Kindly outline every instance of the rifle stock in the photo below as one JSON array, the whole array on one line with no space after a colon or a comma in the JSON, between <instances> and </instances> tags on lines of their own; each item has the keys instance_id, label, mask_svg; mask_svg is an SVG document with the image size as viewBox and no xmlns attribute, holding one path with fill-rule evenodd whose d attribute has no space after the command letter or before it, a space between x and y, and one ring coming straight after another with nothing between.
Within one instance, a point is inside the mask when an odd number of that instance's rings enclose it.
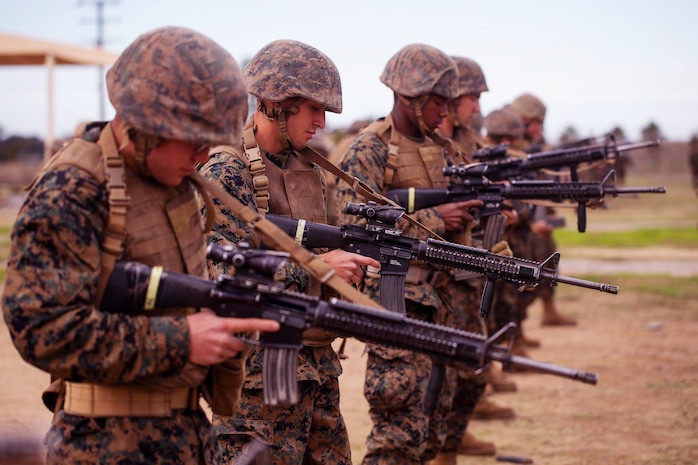
<instances>
[{"instance_id":1,"label":"rifle stock","mask_svg":"<svg viewBox=\"0 0 698 465\"><path fill-rule=\"evenodd\" d=\"M144 308L183 307L209 307L221 316L243 318L255 317L277 320L281 325L279 332L262 334L259 343L266 348L263 369L265 403L273 405L293 403L297 401L296 382L296 354L302 343L302 332L309 327L321 328L346 337L354 337L364 342L376 343L417 352L430 356L435 363L463 368L480 368L492 360L499 360L505 367L518 366L595 385L599 379L596 374L539 362L511 354L515 325L511 325L490 338L460 330L413 319L394 312L380 310L336 299L325 302L313 297L283 289L283 284L273 280L273 272L285 259L284 254L274 254L266 262L261 255L270 252L212 245L209 249L210 254L233 262L237 272L235 276L222 276L216 281L150 267L136 262L117 262L99 308L107 312L132 313ZM509 344L505 346L494 344L505 332L510 332ZM261 257L261 266L255 269L250 262ZM246 257L246 252L253 256L251 260Z\"/></svg>"}]
</instances>

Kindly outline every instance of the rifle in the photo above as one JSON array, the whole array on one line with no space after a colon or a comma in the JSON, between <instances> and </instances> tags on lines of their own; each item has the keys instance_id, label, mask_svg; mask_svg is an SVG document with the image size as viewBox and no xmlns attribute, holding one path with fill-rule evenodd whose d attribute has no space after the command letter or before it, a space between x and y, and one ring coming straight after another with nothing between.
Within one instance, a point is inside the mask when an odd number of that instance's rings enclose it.
<instances>
[{"instance_id":1,"label":"rifle","mask_svg":"<svg viewBox=\"0 0 698 465\"><path fill-rule=\"evenodd\" d=\"M501 181L521 178L528 174L543 169L555 169L569 167L572 181L579 181L577 169L579 164L612 159L619 157L620 153L647 147L655 147L660 145L659 140L618 145L613 138L609 143L592 145L532 153L522 158L516 158L506 157L508 144L501 144L497 146L481 149L473 154L474 159L482 160L474 164L482 164L482 175L491 181ZM443 173L447 175L453 175L445 172L449 169L458 169L458 167L447 167Z\"/></svg>"},{"instance_id":2,"label":"rifle","mask_svg":"<svg viewBox=\"0 0 698 465\"><path fill-rule=\"evenodd\" d=\"M564 283L615 294L619 291L617 286L558 275L556 271L560 256L557 251L542 263L520 258L498 255L487 250L434 239L422 240L402 235L402 231L395 224L404 213L404 209L390 206L380 206L370 202L366 204L348 203L344 212L367 220L365 226L344 223L339 227L267 214L265 217L306 248L326 247L337 248L373 258L381 263L380 300L383 307L404 312L404 285L410 262L418 259L430 264L474 272L485 276L486 280L479 311L484 319L488 317L494 295L495 280L502 279L515 285L521 290L532 290L543 280L549 280L551 286L560 283Z\"/></svg>"},{"instance_id":3,"label":"rifle","mask_svg":"<svg viewBox=\"0 0 698 465\"><path fill-rule=\"evenodd\" d=\"M461 164L444 168L444 174L456 179L445 188L405 188L388 190L387 197L407 209L408 213L446 203L478 199L483 200L483 206L478 208L478 216L484 217L499 213L502 209L503 199L522 200L542 200L556 202L569 201L577 203L577 230L583 233L586 229L586 208L588 203L602 201L607 194L616 197L620 195L647 193L666 193L665 186L620 188L616 186L614 169L610 171L602 181L579 181L562 183L550 180L513 180L508 183L495 183L487 178L488 165L478 164L465 165Z\"/></svg>"},{"instance_id":4,"label":"rifle","mask_svg":"<svg viewBox=\"0 0 698 465\"><path fill-rule=\"evenodd\" d=\"M112 272L100 306L101 311L127 313L143 309L148 298L147 308L186 307L208 307L221 316L243 318L255 317L276 320L282 325L278 332L261 334L259 341L247 341L264 346L263 374L264 400L269 406L297 402L296 355L302 344L302 332L309 327L321 328L345 337L354 337L364 342L381 344L426 354L437 364L479 369L492 360L500 361L506 369L515 366L534 371L556 375L589 384L596 384L599 378L596 374L536 361L511 354L515 324L509 325L488 339L480 335L406 317L395 312L380 310L333 298L326 302L314 297L284 289L283 283L273 280L274 272L289 258L287 253L251 249L243 242L236 247L211 244L207 252L209 259L225 261L236 267L235 276L223 275L216 281L169 271L135 262L119 261ZM493 341L510 332L508 345L498 345Z\"/></svg>"}]
</instances>

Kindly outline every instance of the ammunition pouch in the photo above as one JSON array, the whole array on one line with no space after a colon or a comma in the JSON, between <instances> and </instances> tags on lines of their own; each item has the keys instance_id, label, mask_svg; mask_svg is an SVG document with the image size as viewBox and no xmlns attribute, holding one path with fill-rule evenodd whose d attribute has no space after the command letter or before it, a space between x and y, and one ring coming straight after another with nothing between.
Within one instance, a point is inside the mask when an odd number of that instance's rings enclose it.
<instances>
[{"instance_id":1,"label":"ammunition pouch","mask_svg":"<svg viewBox=\"0 0 698 465\"><path fill-rule=\"evenodd\" d=\"M435 270L429 267L415 265L411 265L408 270L405 281L408 284L422 285L427 284L435 288L446 286L451 278L451 272L445 271Z\"/></svg>"},{"instance_id":2,"label":"ammunition pouch","mask_svg":"<svg viewBox=\"0 0 698 465\"><path fill-rule=\"evenodd\" d=\"M42 400L45 406L52 412L56 413L58 406L62 405L62 401L65 391L65 384L63 378L54 378L52 375L51 379L51 383L42 393Z\"/></svg>"},{"instance_id":3,"label":"ammunition pouch","mask_svg":"<svg viewBox=\"0 0 698 465\"><path fill-rule=\"evenodd\" d=\"M204 396L214 414L224 416L231 416L235 414L241 393L241 389L245 378L245 356L238 356L240 357L228 360L218 365L212 366L206 384Z\"/></svg>"},{"instance_id":4,"label":"ammunition pouch","mask_svg":"<svg viewBox=\"0 0 698 465\"><path fill-rule=\"evenodd\" d=\"M327 346L331 344L337 336L332 333L326 331L320 328L308 328L303 332L302 345L310 347L318 347Z\"/></svg>"},{"instance_id":5,"label":"ammunition pouch","mask_svg":"<svg viewBox=\"0 0 698 465\"><path fill-rule=\"evenodd\" d=\"M201 365L197 365L189 361L187 361L183 368L174 375L167 377L160 376L156 377L148 378L136 382L144 387L156 390L166 390L182 388L188 388L198 386L202 384L206 378L209 368Z\"/></svg>"}]
</instances>

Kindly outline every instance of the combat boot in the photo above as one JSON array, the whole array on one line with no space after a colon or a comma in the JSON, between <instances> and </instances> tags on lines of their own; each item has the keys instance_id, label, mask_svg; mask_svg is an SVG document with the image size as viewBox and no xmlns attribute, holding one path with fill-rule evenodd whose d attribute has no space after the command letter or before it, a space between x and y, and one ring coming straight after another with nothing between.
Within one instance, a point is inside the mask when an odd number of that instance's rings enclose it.
<instances>
[{"instance_id":1,"label":"combat boot","mask_svg":"<svg viewBox=\"0 0 698 465\"><path fill-rule=\"evenodd\" d=\"M527 358L531 358L523 344L520 342L520 338L517 337L514 341L511 351L511 354ZM512 365L507 368L507 372L514 373L530 373L531 371L524 367L516 365Z\"/></svg>"},{"instance_id":2,"label":"combat boot","mask_svg":"<svg viewBox=\"0 0 698 465\"><path fill-rule=\"evenodd\" d=\"M426 462L426 465L457 465L457 456L456 452L439 452L434 459L430 460L431 461Z\"/></svg>"},{"instance_id":3,"label":"combat boot","mask_svg":"<svg viewBox=\"0 0 698 465\"><path fill-rule=\"evenodd\" d=\"M460 444L457 451L458 455L485 456L494 456L496 452L494 443L478 440L470 433L466 431Z\"/></svg>"},{"instance_id":4,"label":"combat boot","mask_svg":"<svg viewBox=\"0 0 698 465\"><path fill-rule=\"evenodd\" d=\"M488 381L490 386L494 392L514 392L517 390L517 386L515 382L510 380L508 376L503 372L498 364L494 364L491 369Z\"/></svg>"},{"instance_id":5,"label":"combat boot","mask_svg":"<svg viewBox=\"0 0 698 465\"><path fill-rule=\"evenodd\" d=\"M552 296L543 300L543 313L541 321L541 326L573 326L577 324L576 320L571 318L566 317L559 313L555 305L553 297Z\"/></svg>"},{"instance_id":6,"label":"combat boot","mask_svg":"<svg viewBox=\"0 0 698 465\"><path fill-rule=\"evenodd\" d=\"M520 338L517 337L514 341L511 351L512 355L517 355L523 357L530 358L530 357L523 343L522 344Z\"/></svg>"},{"instance_id":7,"label":"combat boot","mask_svg":"<svg viewBox=\"0 0 698 465\"><path fill-rule=\"evenodd\" d=\"M499 420L512 419L517 416L512 408L500 406L487 399L487 396L481 396L475 407L471 418L475 420Z\"/></svg>"},{"instance_id":8,"label":"combat boot","mask_svg":"<svg viewBox=\"0 0 698 465\"><path fill-rule=\"evenodd\" d=\"M525 347L534 348L539 348L541 345L540 341L536 339L532 339L527 337L523 335L521 335L518 339L521 345Z\"/></svg>"}]
</instances>

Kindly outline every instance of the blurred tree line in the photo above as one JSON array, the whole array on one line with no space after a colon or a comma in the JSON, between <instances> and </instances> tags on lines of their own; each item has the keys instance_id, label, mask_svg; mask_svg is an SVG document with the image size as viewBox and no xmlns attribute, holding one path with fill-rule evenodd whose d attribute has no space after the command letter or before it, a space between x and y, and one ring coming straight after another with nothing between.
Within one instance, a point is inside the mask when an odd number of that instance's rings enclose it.
<instances>
[{"instance_id":1,"label":"blurred tree line","mask_svg":"<svg viewBox=\"0 0 698 465\"><path fill-rule=\"evenodd\" d=\"M28 161L35 161L43 159L44 145L44 141L37 137L25 137L15 136L5 137L4 130L0 127L0 163L23 160Z\"/></svg>"},{"instance_id":2,"label":"blurred tree line","mask_svg":"<svg viewBox=\"0 0 698 465\"><path fill-rule=\"evenodd\" d=\"M595 140L601 137L613 136L616 142L620 143L628 141L625 133L621 127L617 126L607 133L587 138L581 138L581 137L573 126L568 126L562 133L559 138L558 143L561 146L566 146L581 145L579 142ZM641 130L641 141L661 140L665 139L660 129L656 123L652 121Z\"/></svg>"},{"instance_id":3,"label":"blurred tree line","mask_svg":"<svg viewBox=\"0 0 698 465\"><path fill-rule=\"evenodd\" d=\"M5 137L4 131L0 126L0 163L16 161L39 161L43 158L44 144L43 140L37 137L28 137L13 136ZM568 146L583 145L585 141L591 142L591 138L581 138L576 129L572 126L568 126L560 136L558 142L560 146ZM656 122L651 122L641 130L642 141L646 141L658 139L663 139L662 133ZM616 142L620 143L626 140L625 132L619 127L615 127L609 133L597 136L592 138L603 137L612 134L614 135Z\"/></svg>"}]
</instances>

